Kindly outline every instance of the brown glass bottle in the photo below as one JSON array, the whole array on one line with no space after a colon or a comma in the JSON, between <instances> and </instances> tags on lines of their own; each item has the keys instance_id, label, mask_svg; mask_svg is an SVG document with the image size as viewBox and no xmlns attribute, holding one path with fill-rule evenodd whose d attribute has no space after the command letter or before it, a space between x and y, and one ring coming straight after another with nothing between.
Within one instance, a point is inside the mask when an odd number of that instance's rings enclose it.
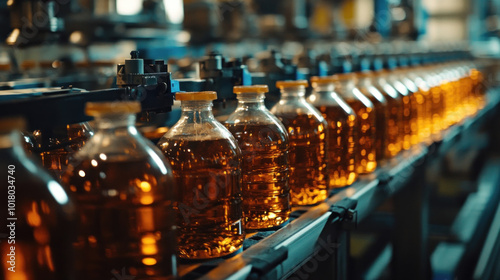
<instances>
[{"instance_id":1,"label":"brown glass bottle","mask_svg":"<svg viewBox=\"0 0 500 280\"><path fill-rule=\"evenodd\" d=\"M365 174L373 172L376 168L376 128L375 129L376 119L374 104L356 87L357 78L353 72L348 74L338 74L333 77L337 79L335 87L340 96L353 110L356 114L356 128L357 132L356 149L356 169L358 174Z\"/></svg>"},{"instance_id":2,"label":"brown glass bottle","mask_svg":"<svg viewBox=\"0 0 500 280\"><path fill-rule=\"evenodd\" d=\"M473 93L473 80L470 74L470 70L469 66L465 63L461 61L456 64L457 69L458 73L459 71L460 77L461 97L465 105L465 112L468 117L473 116L477 113L478 108L475 97Z\"/></svg>"},{"instance_id":3,"label":"brown glass bottle","mask_svg":"<svg viewBox=\"0 0 500 280\"><path fill-rule=\"evenodd\" d=\"M459 87L458 85L458 81L455 76L452 69L449 68L447 64L440 64L437 68L440 73L441 79L442 77L440 87L442 90L442 98L441 100L443 109L443 113L442 113L444 125L443 129L445 129L452 125L456 124L459 120L460 116L460 107L457 99Z\"/></svg>"},{"instance_id":4,"label":"brown glass bottle","mask_svg":"<svg viewBox=\"0 0 500 280\"><path fill-rule=\"evenodd\" d=\"M289 171L289 140L287 130L278 119L265 108L264 100L268 87L264 85L257 85L253 86L238 86L233 88L237 96L238 104L235 110L226 120L225 125L237 140L242 153L242 183L243 205L243 215L245 223L245 229L253 230L270 228L282 225L289 217L291 206L291 200L290 195L292 186L289 182Z\"/></svg>"},{"instance_id":5,"label":"brown glass bottle","mask_svg":"<svg viewBox=\"0 0 500 280\"><path fill-rule=\"evenodd\" d=\"M376 139L375 143L376 151L376 157L378 162L381 162L385 157L385 152L387 145L389 133L388 131L389 125L390 116L389 105L388 101L378 88L372 84L372 80L374 76L374 73L370 71L371 72L358 72L357 75L358 79L357 88L374 104L374 108L376 117L375 127L376 127Z\"/></svg>"},{"instance_id":6,"label":"brown glass bottle","mask_svg":"<svg viewBox=\"0 0 500 280\"><path fill-rule=\"evenodd\" d=\"M422 73L424 79L430 87L430 92L429 99L425 102L429 103L431 114L431 135L433 139L438 139L440 134L441 130L445 129L444 115L444 106L443 101L444 91L441 85L442 79L438 71L435 66L425 66Z\"/></svg>"},{"instance_id":7,"label":"brown glass bottle","mask_svg":"<svg viewBox=\"0 0 500 280\"><path fill-rule=\"evenodd\" d=\"M319 203L326 199L328 194L327 145L326 122L322 115L319 111L306 101L305 97L305 90L308 85L307 80L300 80L298 81L277 81L276 86L281 90L281 97L279 101L271 110L281 121L287 129L290 140L290 184L292 191L292 201L294 205L310 205Z\"/></svg>"},{"instance_id":8,"label":"brown glass bottle","mask_svg":"<svg viewBox=\"0 0 500 280\"><path fill-rule=\"evenodd\" d=\"M372 80L374 85L385 97L388 103L387 112L388 110L388 118L386 132L387 132L385 149L384 153L386 158L391 158L397 155L401 151L403 143L403 136L401 132L403 129L403 99L394 88L387 80L389 73L387 70L381 70L376 72Z\"/></svg>"},{"instance_id":9,"label":"brown glass bottle","mask_svg":"<svg viewBox=\"0 0 500 280\"><path fill-rule=\"evenodd\" d=\"M40 158L42 164L54 177L59 179L74 154L79 151L93 134L93 130L87 122L82 123L70 124L48 129L35 130L32 134L34 142L34 147L32 153Z\"/></svg>"},{"instance_id":10,"label":"brown glass bottle","mask_svg":"<svg viewBox=\"0 0 500 280\"><path fill-rule=\"evenodd\" d=\"M101 103L87 103L86 113L95 117L96 133L79 152L75 154L66 171L62 176L62 182L76 200L80 219L78 230L78 238L74 245L78 255L77 268L79 279L112 279L115 273L124 274L143 279L170 279L176 276L175 245L175 216L172 208L176 198L174 182L171 168L157 148L139 134L135 126L135 113L140 112L140 104L136 102L105 102Z\"/></svg>"},{"instance_id":11,"label":"brown glass bottle","mask_svg":"<svg viewBox=\"0 0 500 280\"><path fill-rule=\"evenodd\" d=\"M478 110L484 108L485 104L485 99L484 95L486 91L485 89L484 82L484 77L483 73L478 70L476 65L470 63L469 68L469 75L472 81L472 94L475 101L476 106Z\"/></svg>"},{"instance_id":12,"label":"brown glass bottle","mask_svg":"<svg viewBox=\"0 0 500 280\"><path fill-rule=\"evenodd\" d=\"M402 120L402 124L400 127L400 134L402 138L402 149L407 150L411 148L412 144L411 137L412 139L412 122L416 127L416 107L414 103L412 106L411 98L411 94L407 87L401 82L397 73L398 70L394 69L388 74L386 78L388 82L398 93L401 97L403 102Z\"/></svg>"},{"instance_id":13,"label":"brown glass bottle","mask_svg":"<svg viewBox=\"0 0 500 280\"><path fill-rule=\"evenodd\" d=\"M229 131L221 124L215 120L211 110L212 100L216 99L216 92L188 92L176 94L176 99L181 101L182 111L180 120L160 139L158 145L165 156L170 163L178 186L179 199L177 207L178 247L178 255L185 259L204 259L222 257L236 252L242 247L244 238L242 212L241 169L241 152L236 141Z\"/></svg>"},{"instance_id":14,"label":"brown glass bottle","mask_svg":"<svg viewBox=\"0 0 500 280\"><path fill-rule=\"evenodd\" d=\"M337 188L346 186L355 182L358 176L355 166L356 149L355 145L356 141L356 116L353 110L339 96L334 90L334 84L336 80L331 77L312 77L311 82L314 92L307 98L308 102L314 106L320 111L327 122L327 141L329 188Z\"/></svg>"},{"instance_id":15,"label":"brown glass bottle","mask_svg":"<svg viewBox=\"0 0 500 280\"><path fill-rule=\"evenodd\" d=\"M408 91L410 97L411 113L410 111L411 117L410 122L411 136L410 141L411 145L415 145L419 143L424 140L422 136L424 129L424 125L426 117L425 102L424 96L417 85L409 76L412 70L407 68L399 68L394 70L395 74L399 77L399 79L406 87Z\"/></svg>"},{"instance_id":16,"label":"brown glass bottle","mask_svg":"<svg viewBox=\"0 0 500 280\"><path fill-rule=\"evenodd\" d=\"M0 213L3 227L2 232L7 233L0 242L0 249L1 253L0 278L7 280L23 279L27 280L42 279L73 280L77 278L74 269L74 255L72 244L75 238L75 233L73 229L76 224L76 214L74 205L60 184L53 179L42 167L25 154L22 144L19 131L24 129L24 120L16 118L2 118L0 122L0 165L3 170L4 178L4 184L0 198L4 207Z\"/></svg>"},{"instance_id":17,"label":"brown glass bottle","mask_svg":"<svg viewBox=\"0 0 500 280\"><path fill-rule=\"evenodd\" d=\"M418 132L420 141L427 142L427 143L431 140L432 130L432 102L431 87L428 82L425 80L423 67L417 66L407 71L407 77L413 81L418 88L418 92L416 96L416 101L420 108L418 118Z\"/></svg>"}]
</instances>

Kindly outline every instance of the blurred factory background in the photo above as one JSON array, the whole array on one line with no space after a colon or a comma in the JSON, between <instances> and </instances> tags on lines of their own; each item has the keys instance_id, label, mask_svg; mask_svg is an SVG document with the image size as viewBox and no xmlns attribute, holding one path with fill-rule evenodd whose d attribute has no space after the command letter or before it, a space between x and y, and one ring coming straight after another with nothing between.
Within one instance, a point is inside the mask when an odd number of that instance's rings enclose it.
<instances>
[{"instance_id":1,"label":"blurred factory background","mask_svg":"<svg viewBox=\"0 0 500 280\"><path fill-rule=\"evenodd\" d=\"M222 116L234 110L233 85L267 83L271 89L267 101L271 104L278 101L274 81L304 78L347 72L359 57L435 54L431 61L447 54L458 54L458 59L474 59L485 77L484 86L498 95L500 51L500 0L140 0L0 0L0 117L11 107L26 116L31 130L84 121L81 116L63 117L53 113L59 106L75 104L86 99L52 104L50 100L11 106L13 99L23 100L78 89L108 93L107 89L125 88L130 95L149 94L140 119L151 134L147 137L156 140L178 119L178 107L172 105L174 91L218 90L219 101L213 108ZM178 271L182 279L285 279L500 279L500 164L498 106L492 104L491 109L422 150L403 155L390 172L380 172L365 178L357 185L332 194L330 201L332 212L348 209L353 205L335 204L348 196L357 201L358 224L335 224L318 209L311 211L307 208L295 209L296 221L288 233L279 231L269 239L270 232L254 235L252 246L242 254L246 269L238 269L234 261L186 264ZM151 92L148 73L141 70L139 82L129 79L125 61L139 58L158 73L153 83L164 86L161 91L171 93L165 109ZM321 246L317 244L318 236L324 236L329 222L337 231L350 233L334 235L336 254L328 263L319 261ZM289 251L284 255L282 249L269 253L267 249L282 243ZM295 250L315 247L320 251L301 255ZM402 187L410 183L418 185L419 189ZM92 101L102 97L90 94ZM129 89L140 84L142 90ZM383 192L376 184L385 185Z\"/></svg>"},{"instance_id":2,"label":"blurred factory background","mask_svg":"<svg viewBox=\"0 0 500 280\"><path fill-rule=\"evenodd\" d=\"M179 70L179 75L186 74L193 61L216 49L228 57L252 58L273 47L279 47L282 55L292 58L309 49L321 53L333 43L348 42L363 42L376 43L394 40L414 40L428 42L469 42L474 51L496 53L500 47L498 43L500 1L445 0L441 1L423 0L347 0L343 1L311 0L268 1L254 0L209 1L151 0L78 1L74 0L44 1L19 1L10 0L0 2L1 24L0 38L3 43L0 49L0 66L6 81L17 75L24 77L43 77L57 73L63 76L78 67L83 68L94 67L101 73L106 74L106 68L128 56L131 49L138 49L142 57L168 60L172 70ZM102 85L103 81L99 81L92 86Z\"/></svg>"}]
</instances>

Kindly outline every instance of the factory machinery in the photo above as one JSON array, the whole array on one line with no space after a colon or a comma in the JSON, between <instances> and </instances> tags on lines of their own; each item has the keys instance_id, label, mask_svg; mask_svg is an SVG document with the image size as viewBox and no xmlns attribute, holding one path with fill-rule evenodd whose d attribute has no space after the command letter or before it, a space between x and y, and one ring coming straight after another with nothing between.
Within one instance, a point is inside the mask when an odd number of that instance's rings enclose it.
<instances>
[{"instance_id":1,"label":"factory machinery","mask_svg":"<svg viewBox=\"0 0 500 280\"><path fill-rule=\"evenodd\" d=\"M159 18L151 28L141 16L133 19L80 16L93 24L100 21L101 33L91 33L92 25L79 33L69 32L69 38L87 46L92 42L107 40L115 36L140 42L155 37L157 41L147 48L144 43L133 46L140 50L130 49L130 57L118 64L111 62L74 63L71 59L54 61L41 72L42 62L36 67L26 62L22 65L10 56L8 71L0 71L0 117L22 115L27 119L29 131L44 131L38 152L51 148L51 139L59 137L60 127L92 120L84 112L85 102L93 101L138 100L142 106L138 125L144 135L155 143L178 118L178 106L175 101L175 93L183 91L217 91L218 99L213 103L217 118L222 120L235 109L234 86L260 84L267 85L266 105L270 107L279 100L280 94L275 85L277 81L307 79L314 77L353 72L387 70L422 65L432 65L457 61L473 62L485 77L486 105L474 115L449 127L430 142L417 144L379 166L374 173L362 176L352 185L331 191L327 200L315 206L293 208L290 221L283 228L247 233L243 251L229 258L197 262L179 262L178 267L180 279L483 279L499 279L500 235L500 161L493 155L498 155L498 124L500 101L495 60L476 57L466 44L426 45L408 41L388 41L376 44L354 42L332 43L331 39L315 39L302 43L287 44L259 43L259 54L241 51L231 57L226 55L252 42L242 42L201 49L198 45L218 37L217 32L205 32L202 24L188 27L200 42L194 41L191 47L170 46L159 50L156 46L165 44L164 35L155 28L167 25L174 36L180 36L175 23ZM14 30L22 30L21 21L12 23L13 31L7 35L9 44L24 47L42 42L63 40L65 31L75 29L76 19L67 18L66 29L57 14L74 7L63 4L36 36L27 41ZM24 6L13 0L11 15L26 12L26 3L40 9L54 9L54 1L26 1ZM228 22L232 15L211 31L227 30L223 35L232 34ZM186 9L209 12L211 5L191 4ZM297 30L296 36L305 36L304 31L287 20L286 30ZM126 26L125 34L113 28L118 22ZM148 38L142 38L138 28L148 28ZM234 4L228 12L241 12L240 6ZM298 44L301 50L290 57L290 47L295 50ZM193 59L209 49L202 59ZM171 56L162 52L169 51L177 54ZM177 57L166 62L165 57Z\"/></svg>"}]
</instances>

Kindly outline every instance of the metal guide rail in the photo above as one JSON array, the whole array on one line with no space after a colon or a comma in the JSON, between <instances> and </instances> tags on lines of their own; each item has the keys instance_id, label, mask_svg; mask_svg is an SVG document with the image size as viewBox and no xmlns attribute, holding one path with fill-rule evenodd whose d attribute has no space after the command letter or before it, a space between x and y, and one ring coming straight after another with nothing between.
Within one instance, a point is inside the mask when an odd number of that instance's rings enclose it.
<instances>
[{"instance_id":1,"label":"metal guide rail","mask_svg":"<svg viewBox=\"0 0 500 280\"><path fill-rule=\"evenodd\" d=\"M357 223L363 220L385 201L403 189L413 187L418 188L418 184L411 184L418 169L422 170L429 158L436 157L445 152L464 133L489 119L500 104L497 90L489 93L490 99L488 105L471 118L449 128L431 143L417 145L387 162L372 174L362 176L352 185L334 193L324 202L316 206L294 208L290 223L275 232L263 232L248 234L242 253L225 260L214 260L202 263L180 264L180 279L282 279L297 274L291 279L305 279L301 273L310 276L308 270L300 271L301 266L308 262L329 261L332 265L322 269L321 276L336 279L346 279L345 260L348 256L348 239L342 239L342 233L355 228Z\"/></svg>"}]
</instances>

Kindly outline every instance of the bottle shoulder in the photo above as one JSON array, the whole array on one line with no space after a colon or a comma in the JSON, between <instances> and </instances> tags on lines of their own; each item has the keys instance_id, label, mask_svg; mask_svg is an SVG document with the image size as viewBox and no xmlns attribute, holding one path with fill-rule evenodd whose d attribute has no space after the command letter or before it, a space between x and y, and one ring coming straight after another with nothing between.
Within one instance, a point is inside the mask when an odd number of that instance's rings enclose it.
<instances>
[{"instance_id":1,"label":"bottle shoulder","mask_svg":"<svg viewBox=\"0 0 500 280\"><path fill-rule=\"evenodd\" d=\"M193 122L186 118L181 117L181 119L173 126L169 130L165 135L163 135L162 139L177 139L193 141L202 141L222 139L228 139L232 138L231 133L218 121L214 118L204 119L197 122Z\"/></svg>"},{"instance_id":2,"label":"bottle shoulder","mask_svg":"<svg viewBox=\"0 0 500 280\"><path fill-rule=\"evenodd\" d=\"M272 113L265 107L261 109L245 110L247 109L237 108L232 114L231 113L223 124L227 126L226 124L238 124L242 125L247 124L251 125L254 124L266 125L271 125L275 124L277 120L276 116Z\"/></svg>"},{"instance_id":3,"label":"bottle shoulder","mask_svg":"<svg viewBox=\"0 0 500 280\"><path fill-rule=\"evenodd\" d=\"M385 103L387 102L386 98L382 92L377 87L372 84L366 84L368 85L363 85L359 87L360 91L372 101L372 103Z\"/></svg>"},{"instance_id":4,"label":"bottle shoulder","mask_svg":"<svg viewBox=\"0 0 500 280\"><path fill-rule=\"evenodd\" d=\"M74 220L76 213L74 204L65 189L51 176L41 167L39 166L33 158L22 153L17 153L14 151L1 150L0 153L0 163L11 171L10 175L12 180L8 180L13 184L8 183L7 190L13 190L15 194L16 214L19 217L18 222L24 226L28 226L23 219L25 214L30 211L39 211L39 222L46 225L57 226ZM43 213L41 206L51 211Z\"/></svg>"},{"instance_id":5,"label":"bottle shoulder","mask_svg":"<svg viewBox=\"0 0 500 280\"><path fill-rule=\"evenodd\" d=\"M350 115L355 115L354 111L350 106L340 95L335 92L329 93L331 94L325 93L314 93L309 97L308 101L324 115L335 114L339 116L343 116L347 117ZM316 99L313 94L324 97ZM327 116L327 121L330 121Z\"/></svg>"},{"instance_id":6,"label":"bottle shoulder","mask_svg":"<svg viewBox=\"0 0 500 280\"><path fill-rule=\"evenodd\" d=\"M242 154L235 138L232 135L231 138L226 138L199 140L195 140L176 138L162 138L157 144L164 155L170 162L174 169L184 169L195 170L198 168L206 169L204 168L218 168L238 167L240 164Z\"/></svg>"},{"instance_id":7,"label":"bottle shoulder","mask_svg":"<svg viewBox=\"0 0 500 280\"><path fill-rule=\"evenodd\" d=\"M114 156L124 158L142 158L150 156L153 154L160 154L156 147L148 140L141 135L140 134L135 127L115 133L108 133L97 131L94 136L87 141L86 145L83 146L81 150L74 155L75 160L94 159L106 156L106 157L110 157Z\"/></svg>"},{"instance_id":8,"label":"bottle shoulder","mask_svg":"<svg viewBox=\"0 0 500 280\"><path fill-rule=\"evenodd\" d=\"M284 116L288 118L294 118L292 117L297 116L306 115L311 117L308 117L319 122L323 122L324 120L323 116L312 103L305 99L301 99L303 100L299 100L292 102L280 102L274 105L270 112L280 119Z\"/></svg>"}]
</instances>

